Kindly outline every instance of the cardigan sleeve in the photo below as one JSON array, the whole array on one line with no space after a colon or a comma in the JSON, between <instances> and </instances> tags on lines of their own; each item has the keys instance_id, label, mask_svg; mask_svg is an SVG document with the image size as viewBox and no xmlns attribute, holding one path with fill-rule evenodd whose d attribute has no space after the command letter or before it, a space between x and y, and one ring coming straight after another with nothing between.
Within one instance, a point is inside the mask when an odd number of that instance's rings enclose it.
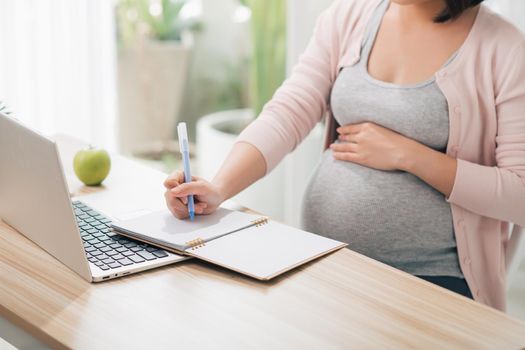
<instances>
[{"instance_id":1,"label":"cardigan sleeve","mask_svg":"<svg viewBox=\"0 0 525 350\"><path fill-rule=\"evenodd\" d=\"M330 7L321 14L317 21L313 36L291 75L276 92L271 100L265 106L259 117L246 128L239 136L236 142L244 142L254 145L262 154L266 163L266 174L275 168L285 155L294 150L322 118L327 110L329 94L333 83L333 72L337 64L338 44L336 22L336 15L339 1L335 1Z\"/></svg>"},{"instance_id":2,"label":"cardigan sleeve","mask_svg":"<svg viewBox=\"0 0 525 350\"><path fill-rule=\"evenodd\" d=\"M496 166L492 167L476 164L463 160L458 160L457 172L452 192L448 200L452 203L471 211L484 216L525 226L525 43L522 43L509 53L507 63L500 72L500 80L496 79L495 94L497 121L496 152Z\"/></svg>"}]
</instances>

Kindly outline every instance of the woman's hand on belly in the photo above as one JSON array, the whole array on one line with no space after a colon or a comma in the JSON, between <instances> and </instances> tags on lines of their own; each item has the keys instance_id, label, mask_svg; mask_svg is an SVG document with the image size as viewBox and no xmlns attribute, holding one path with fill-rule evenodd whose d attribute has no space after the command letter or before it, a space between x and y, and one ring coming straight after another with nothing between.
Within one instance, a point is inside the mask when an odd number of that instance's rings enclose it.
<instances>
[{"instance_id":1,"label":"woman's hand on belly","mask_svg":"<svg viewBox=\"0 0 525 350\"><path fill-rule=\"evenodd\" d=\"M336 160L347 161L375 169L388 171L395 170L402 170L413 174L448 197L451 194L455 179L457 168L457 160L391 130L375 124L367 122L358 124L353 124L342 126L337 129L341 143L334 143L330 147Z\"/></svg>"},{"instance_id":2,"label":"woman's hand on belly","mask_svg":"<svg viewBox=\"0 0 525 350\"><path fill-rule=\"evenodd\" d=\"M331 145L334 158L338 160L352 162L372 168L382 170L402 170L402 165L410 148L414 148L417 142L391 130L375 124L367 123L354 124L342 126L337 129L341 143L335 143Z\"/></svg>"}]
</instances>

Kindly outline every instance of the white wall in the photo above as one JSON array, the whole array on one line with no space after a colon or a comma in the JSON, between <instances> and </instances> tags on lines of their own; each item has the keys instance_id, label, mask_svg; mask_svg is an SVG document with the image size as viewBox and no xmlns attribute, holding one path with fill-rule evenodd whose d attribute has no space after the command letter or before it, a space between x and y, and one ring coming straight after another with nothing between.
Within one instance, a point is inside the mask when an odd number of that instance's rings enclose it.
<instances>
[{"instance_id":1,"label":"white wall","mask_svg":"<svg viewBox=\"0 0 525 350\"><path fill-rule=\"evenodd\" d=\"M288 59L288 71L290 71L294 64L297 62L300 55L304 50L311 36L316 20L320 13L330 5L334 0L288 0L288 39L287 37L288 45L287 49Z\"/></svg>"},{"instance_id":2,"label":"white wall","mask_svg":"<svg viewBox=\"0 0 525 350\"><path fill-rule=\"evenodd\" d=\"M113 8L113 2L109 0L0 0L0 100L4 100L16 114L18 118L45 133L64 132L110 148L114 147L116 115L115 70L115 32Z\"/></svg>"},{"instance_id":3,"label":"white wall","mask_svg":"<svg viewBox=\"0 0 525 350\"><path fill-rule=\"evenodd\" d=\"M487 5L495 11L500 13L524 32L525 32L525 0L488 0Z\"/></svg>"},{"instance_id":4,"label":"white wall","mask_svg":"<svg viewBox=\"0 0 525 350\"><path fill-rule=\"evenodd\" d=\"M318 125L296 150L291 154L285 158L283 166L284 172L284 221L289 224L295 226L300 226L303 195L310 178L312 175L322 151L322 147L323 129L322 125ZM287 68L289 74L311 38L316 19L321 12L330 5L333 0L288 0L287 47Z\"/></svg>"}]
</instances>

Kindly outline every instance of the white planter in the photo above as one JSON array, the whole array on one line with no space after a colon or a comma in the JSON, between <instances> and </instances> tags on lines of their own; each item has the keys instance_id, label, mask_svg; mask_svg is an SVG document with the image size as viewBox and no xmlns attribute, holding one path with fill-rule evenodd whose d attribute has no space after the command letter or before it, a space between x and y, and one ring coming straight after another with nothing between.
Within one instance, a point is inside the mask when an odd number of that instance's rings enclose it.
<instances>
[{"instance_id":1,"label":"white planter","mask_svg":"<svg viewBox=\"0 0 525 350\"><path fill-rule=\"evenodd\" d=\"M182 42L170 41L148 41L131 48L120 48L118 55L119 118L119 145L121 153L130 154L164 150L169 148L175 138L175 128L186 82L191 45L191 41L186 40Z\"/></svg>"},{"instance_id":2,"label":"white planter","mask_svg":"<svg viewBox=\"0 0 525 350\"><path fill-rule=\"evenodd\" d=\"M224 130L239 130L253 120L253 112L246 109L244 110L232 110L211 114L200 119L197 124L197 171L200 176L208 180L212 180L219 168L231 149L238 135L230 133ZM260 212L273 218L279 220L284 220L284 164L281 165L270 174L247 189L231 199L239 204Z\"/></svg>"}]
</instances>

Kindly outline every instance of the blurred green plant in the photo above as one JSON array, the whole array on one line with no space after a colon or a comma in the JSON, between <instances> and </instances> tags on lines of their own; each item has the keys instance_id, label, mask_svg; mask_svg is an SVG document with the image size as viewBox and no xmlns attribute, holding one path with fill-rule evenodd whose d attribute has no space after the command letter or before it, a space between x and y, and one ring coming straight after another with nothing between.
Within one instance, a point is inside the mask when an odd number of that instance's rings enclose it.
<instances>
[{"instance_id":1,"label":"blurred green plant","mask_svg":"<svg viewBox=\"0 0 525 350\"><path fill-rule=\"evenodd\" d=\"M156 40L166 41L169 40L181 40L183 31L199 29L201 23L194 19L183 19L179 16L183 8L188 2L188 0L119 0L117 4L117 17L119 42L126 47L134 44L139 40L144 37Z\"/></svg>"},{"instance_id":2,"label":"blurred green plant","mask_svg":"<svg viewBox=\"0 0 525 350\"><path fill-rule=\"evenodd\" d=\"M286 0L239 0L241 4L250 8L251 12L252 62L251 70L252 106L255 112L255 115L259 115L266 103L270 100L277 89L285 79L286 73Z\"/></svg>"}]
</instances>

